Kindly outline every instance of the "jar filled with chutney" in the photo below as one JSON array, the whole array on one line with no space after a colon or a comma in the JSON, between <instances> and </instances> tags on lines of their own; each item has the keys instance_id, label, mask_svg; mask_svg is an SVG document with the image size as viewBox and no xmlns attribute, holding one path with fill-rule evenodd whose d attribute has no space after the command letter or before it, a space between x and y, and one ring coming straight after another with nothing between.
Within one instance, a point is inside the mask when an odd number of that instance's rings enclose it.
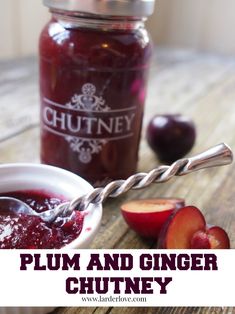
<instances>
[{"instance_id":1,"label":"jar filled with chutney","mask_svg":"<svg viewBox=\"0 0 235 314\"><path fill-rule=\"evenodd\" d=\"M39 46L40 52L40 84L41 106L41 162L67 169L81 176L96 186L100 186L114 179L125 179L136 171L139 145L146 93L148 73L151 58L152 46L150 38L144 24L145 20L154 11L154 0L85 0L76 1L68 0L44 0L44 4L49 7L52 17L41 33Z\"/></svg>"}]
</instances>

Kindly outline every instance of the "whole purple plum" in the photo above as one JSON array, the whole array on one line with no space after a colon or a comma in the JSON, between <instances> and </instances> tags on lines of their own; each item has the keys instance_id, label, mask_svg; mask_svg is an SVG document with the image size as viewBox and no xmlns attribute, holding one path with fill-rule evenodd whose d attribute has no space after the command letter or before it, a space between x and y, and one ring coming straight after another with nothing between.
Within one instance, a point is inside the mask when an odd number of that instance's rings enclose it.
<instances>
[{"instance_id":1,"label":"whole purple plum","mask_svg":"<svg viewBox=\"0 0 235 314\"><path fill-rule=\"evenodd\" d=\"M195 142L196 136L196 130L194 122L190 119L182 115L178 114L165 114L163 115L157 115L153 117L149 123L147 130L147 140L150 146L157 155L162 162L171 163L178 159L179 159L186 155L192 148Z\"/></svg>"}]
</instances>

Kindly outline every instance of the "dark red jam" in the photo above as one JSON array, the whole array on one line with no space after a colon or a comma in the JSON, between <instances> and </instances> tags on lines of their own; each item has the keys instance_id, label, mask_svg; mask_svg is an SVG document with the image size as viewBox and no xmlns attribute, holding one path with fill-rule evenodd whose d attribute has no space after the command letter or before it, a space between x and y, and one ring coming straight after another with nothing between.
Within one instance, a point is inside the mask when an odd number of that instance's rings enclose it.
<instances>
[{"instance_id":1,"label":"dark red jam","mask_svg":"<svg viewBox=\"0 0 235 314\"><path fill-rule=\"evenodd\" d=\"M83 224L83 216L79 211L75 212L73 217L71 220L67 221L60 219L53 223L45 223L41 218L34 216L30 216L23 214L16 214L6 209L0 211L0 249L52 249L60 248L71 242L78 237L81 232ZM40 191L16 191L18 192L13 192L1 194L0 196L7 196L16 198L26 203L38 212L42 212L46 210L52 209L64 201L63 199L55 196L51 196L49 193Z\"/></svg>"},{"instance_id":2,"label":"dark red jam","mask_svg":"<svg viewBox=\"0 0 235 314\"><path fill-rule=\"evenodd\" d=\"M139 144L146 91L147 76L151 52L151 44L147 33L143 26L138 27L138 21L134 27L134 22L122 29L122 23L115 28L115 23L104 28L79 26L80 21L72 25L65 24L61 16L61 20L53 18L44 29L40 39L40 79L41 101L41 158L42 162L67 169L82 176L94 185L101 185L111 179L125 178L132 174L136 171Z\"/></svg>"}]
</instances>

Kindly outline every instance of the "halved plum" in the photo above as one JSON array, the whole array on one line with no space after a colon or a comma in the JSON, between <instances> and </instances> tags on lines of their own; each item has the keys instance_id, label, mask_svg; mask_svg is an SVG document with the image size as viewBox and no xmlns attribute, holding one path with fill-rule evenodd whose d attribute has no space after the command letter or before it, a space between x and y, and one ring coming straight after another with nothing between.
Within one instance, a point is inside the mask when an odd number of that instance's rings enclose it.
<instances>
[{"instance_id":1,"label":"halved plum","mask_svg":"<svg viewBox=\"0 0 235 314\"><path fill-rule=\"evenodd\" d=\"M229 238L226 232L221 227L215 226L208 226L203 215L199 209L193 206L188 206L181 208L170 217L163 228L159 237L158 244L158 248L169 249L229 249L230 245Z\"/></svg>"},{"instance_id":2,"label":"halved plum","mask_svg":"<svg viewBox=\"0 0 235 314\"><path fill-rule=\"evenodd\" d=\"M185 204L184 200L179 198L157 198L155 199L148 199L136 200L125 203L121 206L121 211L124 218L127 224L135 231L140 235L146 238L150 238L157 239L159 235L161 229L164 224L172 213L176 210L186 205Z\"/></svg>"}]
</instances>

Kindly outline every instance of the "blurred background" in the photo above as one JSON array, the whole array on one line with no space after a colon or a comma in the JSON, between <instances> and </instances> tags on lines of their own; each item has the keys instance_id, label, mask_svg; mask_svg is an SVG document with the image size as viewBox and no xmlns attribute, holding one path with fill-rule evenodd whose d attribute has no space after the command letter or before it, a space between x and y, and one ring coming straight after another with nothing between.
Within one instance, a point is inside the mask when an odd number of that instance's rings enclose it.
<instances>
[{"instance_id":1,"label":"blurred background","mask_svg":"<svg viewBox=\"0 0 235 314\"><path fill-rule=\"evenodd\" d=\"M235 0L156 0L156 6L155 13L149 20L147 24L148 28L151 33L155 43L162 46L182 48L188 48L197 50L215 52L220 54L235 55L235 41L233 35L235 28ZM2 33L0 44L0 59L7 58L14 58L37 54L38 36L43 26L49 19L50 15L47 9L42 4L42 0L0 0L1 5L0 16L0 25Z\"/></svg>"}]
</instances>

